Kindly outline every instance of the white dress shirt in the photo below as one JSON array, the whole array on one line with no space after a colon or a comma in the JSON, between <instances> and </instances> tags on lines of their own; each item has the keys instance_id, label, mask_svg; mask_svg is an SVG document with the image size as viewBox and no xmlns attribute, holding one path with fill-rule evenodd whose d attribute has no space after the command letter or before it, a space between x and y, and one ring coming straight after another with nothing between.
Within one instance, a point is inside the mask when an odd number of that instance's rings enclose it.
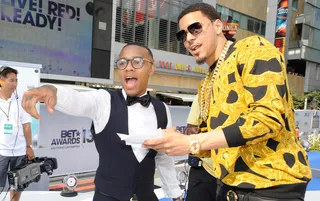
<instances>
[{"instance_id":1,"label":"white dress shirt","mask_svg":"<svg viewBox=\"0 0 320 201\"><path fill-rule=\"evenodd\" d=\"M109 92L103 89L84 92L79 92L69 88L59 86L55 86L57 89L57 104L55 108L60 111L71 115L92 118L97 136L105 127L109 120L111 109L111 97ZM157 130L157 123L156 114L152 102L147 108L138 103L127 107L128 107L128 127L129 135L137 135L149 132L153 132ZM156 165L163 185L162 187L167 197L173 198L178 197L182 194L179 185L176 175L173 158L163 153L158 153L155 158ZM133 152L140 163L149 151L139 145L132 145ZM168 122L167 127L172 127L170 111L164 103L167 113ZM121 90L125 100L127 96L124 90Z\"/></svg>"}]
</instances>

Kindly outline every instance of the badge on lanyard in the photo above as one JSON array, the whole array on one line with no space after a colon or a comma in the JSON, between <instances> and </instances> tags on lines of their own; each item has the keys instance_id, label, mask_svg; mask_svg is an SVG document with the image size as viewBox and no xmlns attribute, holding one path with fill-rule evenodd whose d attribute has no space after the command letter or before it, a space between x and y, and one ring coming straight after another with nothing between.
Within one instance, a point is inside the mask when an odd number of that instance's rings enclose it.
<instances>
[{"instance_id":1,"label":"badge on lanyard","mask_svg":"<svg viewBox=\"0 0 320 201\"><path fill-rule=\"evenodd\" d=\"M11 135L12 133L13 125L11 124L4 124L4 134L8 134Z\"/></svg>"}]
</instances>

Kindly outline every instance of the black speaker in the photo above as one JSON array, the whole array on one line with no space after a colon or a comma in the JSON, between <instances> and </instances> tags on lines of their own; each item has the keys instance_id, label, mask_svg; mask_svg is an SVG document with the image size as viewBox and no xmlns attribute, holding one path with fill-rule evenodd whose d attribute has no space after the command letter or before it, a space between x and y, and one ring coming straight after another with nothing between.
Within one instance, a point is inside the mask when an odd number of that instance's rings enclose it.
<instances>
[{"instance_id":1,"label":"black speaker","mask_svg":"<svg viewBox=\"0 0 320 201\"><path fill-rule=\"evenodd\" d=\"M92 13L93 17L92 51L91 64L91 77L94 77L106 79L110 79L110 68L114 66L110 66L111 53L112 33L112 18L113 0L94 0L93 5L88 5L86 9L88 13ZM93 11L92 9L93 6Z\"/></svg>"}]
</instances>

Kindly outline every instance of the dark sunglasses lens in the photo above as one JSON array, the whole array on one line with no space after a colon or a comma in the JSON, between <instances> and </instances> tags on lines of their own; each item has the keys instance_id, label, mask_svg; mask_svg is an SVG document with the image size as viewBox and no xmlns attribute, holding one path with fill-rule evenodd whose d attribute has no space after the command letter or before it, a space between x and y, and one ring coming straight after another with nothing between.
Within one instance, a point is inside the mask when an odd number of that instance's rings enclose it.
<instances>
[{"instance_id":1,"label":"dark sunglasses lens","mask_svg":"<svg viewBox=\"0 0 320 201\"><path fill-rule=\"evenodd\" d=\"M195 22L197 23L194 23L188 26L188 28L187 28L190 33L195 36L195 35L199 34L202 30L202 24L199 22Z\"/></svg>"},{"instance_id":2,"label":"dark sunglasses lens","mask_svg":"<svg viewBox=\"0 0 320 201\"><path fill-rule=\"evenodd\" d=\"M186 38L186 32L183 30L180 31L176 33L176 37L178 41L184 42Z\"/></svg>"}]
</instances>

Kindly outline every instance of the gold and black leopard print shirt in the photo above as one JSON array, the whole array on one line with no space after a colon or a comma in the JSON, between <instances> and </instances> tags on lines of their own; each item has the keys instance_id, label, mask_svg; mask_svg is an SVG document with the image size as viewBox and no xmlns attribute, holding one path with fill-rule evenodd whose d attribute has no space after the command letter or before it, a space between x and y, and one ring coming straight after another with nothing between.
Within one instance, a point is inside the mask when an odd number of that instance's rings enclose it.
<instances>
[{"instance_id":1,"label":"gold and black leopard print shirt","mask_svg":"<svg viewBox=\"0 0 320 201\"><path fill-rule=\"evenodd\" d=\"M229 148L211 150L211 156L213 164L213 171L216 177L226 184L240 188L257 189L289 184L306 184L311 178L311 171L306 153L295 137L295 121L292 98L289 92L287 75L283 55L269 42L260 36L253 36L236 42L229 51L228 57L223 62L214 84L212 94L209 117L207 121L208 130L223 129Z\"/></svg>"}]
</instances>

